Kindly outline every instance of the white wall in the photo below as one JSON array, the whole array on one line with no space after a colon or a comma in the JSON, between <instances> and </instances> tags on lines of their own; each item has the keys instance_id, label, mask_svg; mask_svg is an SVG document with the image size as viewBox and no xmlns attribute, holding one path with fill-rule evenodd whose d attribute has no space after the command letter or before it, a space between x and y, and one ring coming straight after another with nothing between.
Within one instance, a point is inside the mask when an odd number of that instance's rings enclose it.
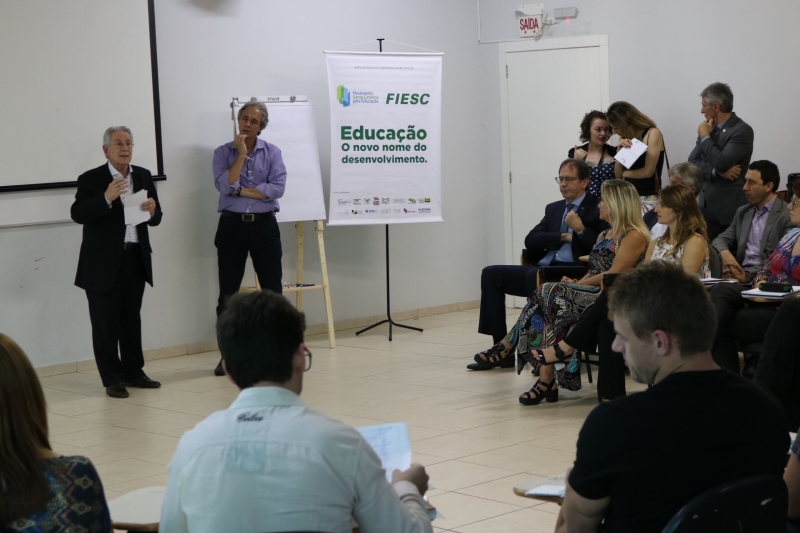
<instances>
[{"instance_id":1,"label":"white wall","mask_svg":"<svg viewBox=\"0 0 800 533\"><path fill-rule=\"evenodd\" d=\"M480 86L474 5L465 10L463 1L412 1L304 2L247 0L156 0L164 163L168 181L158 185L165 215L161 226L152 229L155 287L146 289L143 310L144 345L146 349L213 340L217 286L215 236L217 194L212 184L211 161L213 149L231 138L229 102L232 96L280 94L308 94L315 107L326 196L328 188L330 146L326 71L323 50L381 37L444 52L442 174L444 223L392 226L392 308L399 311L479 298L478 276L486 258L484 140L477 120L486 97ZM37 366L91 358L91 339L87 306L83 292L72 285L80 240L80 226L68 225L0 230L0 330L18 340ZM384 226L328 228L325 234L335 320L377 315L385 311ZM320 281L314 231L306 225L306 282ZM295 253L293 225L282 226L284 246L284 279L292 279ZM305 306L310 324L325 322L321 293L305 296ZM386 43L387 50L413 50ZM377 50L377 41L360 49Z\"/></svg>"},{"instance_id":2,"label":"white wall","mask_svg":"<svg viewBox=\"0 0 800 533\"><path fill-rule=\"evenodd\" d=\"M475 2L463 0L370 0L296 2L285 0L156 0L165 169L170 181L158 185L165 212L163 225L152 230L156 288L146 290L143 313L145 349L212 340L217 289L216 251L212 243L216 226L216 193L211 183L210 164L213 149L231 136L227 105L232 96L307 93L315 104L323 178L328 194L329 140L326 73L322 50L379 37L444 51L443 108L443 224L392 226L393 309L399 311L479 298L479 270L487 263L503 261L503 218L497 45L477 43ZM775 15L755 10L755 4L738 0L643 2L557 1L545 3L547 8L577 6L593 34L609 34L612 100L630 99L662 127L673 164L689 155L699 120L699 92L711 81L724 80L734 87L736 111L756 129L756 157L777 161L783 175L800 167L794 147L800 104L795 95L800 75L800 51L791 40L800 8L793 0L769 1ZM0 230L0 330L16 338L38 366L91 358L91 340L87 306L83 292L72 285L80 240L80 226L65 224ZM336 320L380 314L385 309L383 227L332 227L325 232ZM520 0L482 0L483 39L515 39L513 12ZM293 227L283 227L285 279L292 278L294 261ZM310 324L323 322L321 294L305 298ZM318 264L311 226L307 227L306 265ZM42 161L32 165L50 165L57 174L57 162ZM319 273L309 272L307 281L319 281ZM565 152L577 140L564 139Z\"/></svg>"},{"instance_id":3,"label":"white wall","mask_svg":"<svg viewBox=\"0 0 800 533\"><path fill-rule=\"evenodd\" d=\"M793 144L799 133L800 99L796 96L800 81L800 49L797 45L796 21L800 19L800 3L790 0L755 2L751 0L681 0L632 2L619 0L549 0L544 3L548 14L556 7L578 7L579 16L557 30L561 35L578 34L609 35L610 101L627 100L653 119L663 132L671 164L685 161L695 143L697 127L701 121L699 92L711 82L721 81L729 84L734 92L734 111L755 129L754 159L769 159L777 164L781 172L783 190L789 173L800 172L800 153ZM482 41L518 39L514 10L523 2L515 0L480 0ZM503 242L489 238L488 262L503 261ZM482 44L482 52L494 65L487 72L499 72L497 44ZM487 190L496 191L502 184L501 168L497 165L492 167ZM487 134L492 139L500 134L499 111L488 125ZM502 220L488 219L488 235L502 235ZM502 194L492 194L490 210L503 209ZM578 141L579 127L575 124L576 138L564 140L564 153ZM483 48L491 49L489 54L484 54Z\"/></svg>"}]
</instances>

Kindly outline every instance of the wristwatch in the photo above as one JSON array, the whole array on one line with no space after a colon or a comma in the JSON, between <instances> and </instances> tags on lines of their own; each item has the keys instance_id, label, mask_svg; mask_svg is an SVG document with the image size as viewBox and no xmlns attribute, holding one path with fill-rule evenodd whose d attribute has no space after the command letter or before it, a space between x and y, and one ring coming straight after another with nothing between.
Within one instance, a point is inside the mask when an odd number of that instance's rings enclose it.
<instances>
[{"instance_id":1,"label":"wristwatch","mask_svg":"<svg viewBox=\"0 0 800 533\"><path fill-rule=\"evenodd\" d=\"M243 188L244 187L240 186L236 189L236 196L241 196L241 192Z\"/></svg>"}]
</instances>

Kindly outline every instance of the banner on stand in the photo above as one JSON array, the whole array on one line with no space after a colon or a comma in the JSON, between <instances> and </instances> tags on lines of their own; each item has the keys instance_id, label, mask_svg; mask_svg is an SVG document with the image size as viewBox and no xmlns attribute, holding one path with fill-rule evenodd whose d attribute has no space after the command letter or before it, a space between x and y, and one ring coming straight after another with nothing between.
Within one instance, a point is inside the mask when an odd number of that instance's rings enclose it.
<instances>
[{"instance_id":1,"label":"banner on stand","mask_svg":"<svg viewBox=\"0 0 800 533\"><path fill-rule=\"evenodd\" d=\"M331 167L329 225L344 225L432 222L441 221L441 88L442 54L355 53L326 51L331 115Z\"/></svg>"}]
</instances>

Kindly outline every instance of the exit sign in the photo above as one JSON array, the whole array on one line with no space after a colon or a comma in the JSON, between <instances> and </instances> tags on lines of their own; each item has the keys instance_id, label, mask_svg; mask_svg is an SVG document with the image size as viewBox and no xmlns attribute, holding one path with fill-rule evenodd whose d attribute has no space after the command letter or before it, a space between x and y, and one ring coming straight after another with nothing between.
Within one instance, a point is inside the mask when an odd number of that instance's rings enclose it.
<instances>
[{"instance_id":1,"label":"exit sign","mask_svg":"<svg viewBox=\"0 0 800 533\"><path fill-rule=\"evenodd\" d=\"M522 37L541 37L544 24L545 12L543 4L528 4L519 6L516 12L519 36Z\"/></svg>"}]
</instances>

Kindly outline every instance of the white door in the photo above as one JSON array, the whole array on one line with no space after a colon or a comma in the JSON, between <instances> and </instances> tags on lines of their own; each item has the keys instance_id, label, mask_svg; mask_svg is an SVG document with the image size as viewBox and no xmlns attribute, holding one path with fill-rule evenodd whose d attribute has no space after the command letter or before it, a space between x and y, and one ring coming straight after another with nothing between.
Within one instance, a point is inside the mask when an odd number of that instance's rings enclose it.
<instances>
[{"instance_id":1,"label":"white door","mask_svg":"<svg viewBox=\"0 0 800 533\"><path fill-rule=\"evenodd\" d=\"M555 179L560 163L567 158L568 149L579 144L580 123L586 113L594 109L605 110L608 106L608 57L604 39L598 39L598 45L528 50L505 50L505 63L507 67L506 90L506 104L508 135L506 159L509 171L510 219L510 258L512 264L518 264L526 235L543 218L546 204L562 199ZM520 307L524 305L524 299L516 297L514 305Z\"/></svg>"}]
</instances>

